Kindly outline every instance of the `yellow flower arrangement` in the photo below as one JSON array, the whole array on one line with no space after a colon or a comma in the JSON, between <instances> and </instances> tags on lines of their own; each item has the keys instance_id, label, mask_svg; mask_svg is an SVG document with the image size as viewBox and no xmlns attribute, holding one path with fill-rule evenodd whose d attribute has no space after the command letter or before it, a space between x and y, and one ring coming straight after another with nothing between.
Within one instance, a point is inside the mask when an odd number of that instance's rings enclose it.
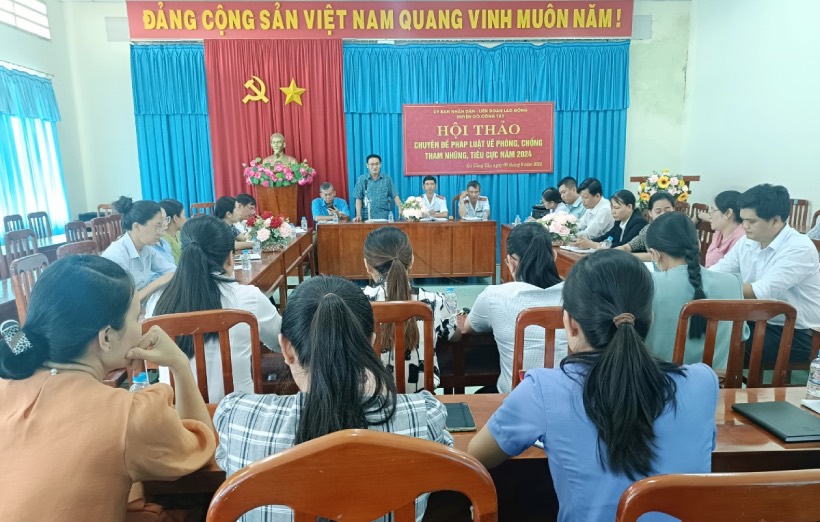
<instances>
[{"instance_id":1,"label":"yellow flower arrangement","mask_svg":"<svg viewBox=\"0 0 820 522\"><path fill-rule=\"evenodd\" d=\"M639 204L642 209L646 209L651 196L660 191L664 191L675 197L677 201L686 202L691 194L691 190L680 175L671 173L669 169L664 169L659 172L655 172L640 184L638 195Z\"/></svg>"}]
</instances>

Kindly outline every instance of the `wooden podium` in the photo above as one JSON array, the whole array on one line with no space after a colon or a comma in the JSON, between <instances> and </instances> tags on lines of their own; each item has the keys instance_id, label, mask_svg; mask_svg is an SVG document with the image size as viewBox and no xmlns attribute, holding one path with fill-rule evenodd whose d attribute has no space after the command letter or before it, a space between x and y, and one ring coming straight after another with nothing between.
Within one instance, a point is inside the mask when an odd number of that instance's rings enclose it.
<instances>
[{"instance_id":1,"label":"wooden podium","mask_svg":"<svg viewBox=\"0 0 820 522\"><path fill-rule=\"evenodd\" d=\"M257 197L257 214L267 210L277 215L287 216L292 224L298 224L297 202L298 196L298 183L293 183L287 186L270 188L259 186L256 187Z\"/></svg>"}]
</instances>

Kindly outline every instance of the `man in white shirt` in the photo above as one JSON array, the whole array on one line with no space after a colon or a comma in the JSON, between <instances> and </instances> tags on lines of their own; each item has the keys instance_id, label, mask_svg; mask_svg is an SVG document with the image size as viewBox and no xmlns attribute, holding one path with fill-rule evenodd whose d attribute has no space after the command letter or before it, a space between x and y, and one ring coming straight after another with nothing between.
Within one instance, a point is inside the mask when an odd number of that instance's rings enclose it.
<instances>
[{"instance_id":1,"label":"man in white shirt","mask_svg":"<svg viewBox=\"0 0 820 522\"><path fill-rule=\"evenodd\" d=\"M423 184L424 194L421 196L422 200L422 209L427 216L437 218L448 218L448 213L447 202L444 197L436 193L437 182L435 177L427 175L423 179Z\"/></svg>"},{"instance_id":2,"label":"man in white shirt","mask_svg":"<svg viewBox=\"0 0 820 522\"><path fill-rule=\"evenodd\" d=\"M583 216L586 210L582 203L581 197L578 193L578 188L576 180L571 177L566 177L561 179L558 186L559 193L567 208L566 212L574 216L579 219Z\"/></svg>"},{"instance_id":3,"label":"man in white shirt","mask_svg":"<svg viewBox=\"0 0 820 522\"><path fill-rule=\"evenodd\" d=\"M807 236L796 231L787 224L792 204L786 187L763 184L754 187L743 193L739 199L740 215L746 236L740 239L724 258L710 268L718 272L740 273L743 283L743 296L748 299L769 299L786 301L797 309L796 327L789 360L801 362L808 359L812 342L811 328L820 327L820 264L815 246ZM784 323L783 315L769 321L766 328L763 357L764 363L776 360ZM750 323L753 334L754 324Z\"/></svg>"},{"instance_id":4,"label":"man in white shirt","mask_svg":"<svg viewBox=\"0 0 820 522\"><path fill-rule=\"evenodd\" d=\"M599 180L595 178L588 178L579 186L580 198L586 210L579 220L579 232L584 236L588 238L592 238L600 236L611 229L614 225L614 220L611 214L611 208L609 200L602 196L602 186Z\"/></svg>"},{"instance_id":5,"label":"man in white shirt","mask_svg":"<svg viewBox=\"0 0 820 522\"><path fill-rule=\"evenodd\" d=\"M461 218L468 218L488 220L490 217L490 206L488 198L480 194L481 187L477 180L473 180L467 183L467 190L461 193L458 210Z\"/></svg>"}]
</instances>

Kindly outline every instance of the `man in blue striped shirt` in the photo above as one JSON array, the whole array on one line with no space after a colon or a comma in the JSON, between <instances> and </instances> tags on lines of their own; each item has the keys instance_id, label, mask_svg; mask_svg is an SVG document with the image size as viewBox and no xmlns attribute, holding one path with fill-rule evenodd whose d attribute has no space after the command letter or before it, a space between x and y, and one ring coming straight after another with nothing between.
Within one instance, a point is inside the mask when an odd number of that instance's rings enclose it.
<instances>
[{"instance_id":1,"label":"man in blue striped shirt","mask_svg":"<svg viewBox=\"0 0 820 522\"><path fill-rule=\"evenodd\" d=\"M396 206L400 208L401 202L397 189L390 177L381 174L381 157L375 154L371 154L366 159L368 173L358 178L353 190L356 214L354 221L359 222L363 220L362 215L367 219L387 219L392 210L391 200L395 202ZM370 205L362 205L366 197Z\"/></svg>"}]
</instances>

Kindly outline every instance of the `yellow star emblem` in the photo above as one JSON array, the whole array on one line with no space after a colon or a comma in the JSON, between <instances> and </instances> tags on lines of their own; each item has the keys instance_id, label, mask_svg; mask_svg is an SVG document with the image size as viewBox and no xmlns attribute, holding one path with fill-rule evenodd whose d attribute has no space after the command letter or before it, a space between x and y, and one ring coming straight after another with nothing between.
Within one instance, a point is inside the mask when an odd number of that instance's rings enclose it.
<instances>
[{"instance_id":1,"label":"yellow star emblem","mask_svg":"<svg viewBox=\"0 0 820 522\"><path fill-rule=\"evenodd\" d=\"M285 105L286 105L292 102L295 102L301 106L302 104L301 95L308 89L304 88L297 87L295 80L292 78L289 86L285 87L280 87L281 92L286 95Z\"/></svg>"}]
</instances>

